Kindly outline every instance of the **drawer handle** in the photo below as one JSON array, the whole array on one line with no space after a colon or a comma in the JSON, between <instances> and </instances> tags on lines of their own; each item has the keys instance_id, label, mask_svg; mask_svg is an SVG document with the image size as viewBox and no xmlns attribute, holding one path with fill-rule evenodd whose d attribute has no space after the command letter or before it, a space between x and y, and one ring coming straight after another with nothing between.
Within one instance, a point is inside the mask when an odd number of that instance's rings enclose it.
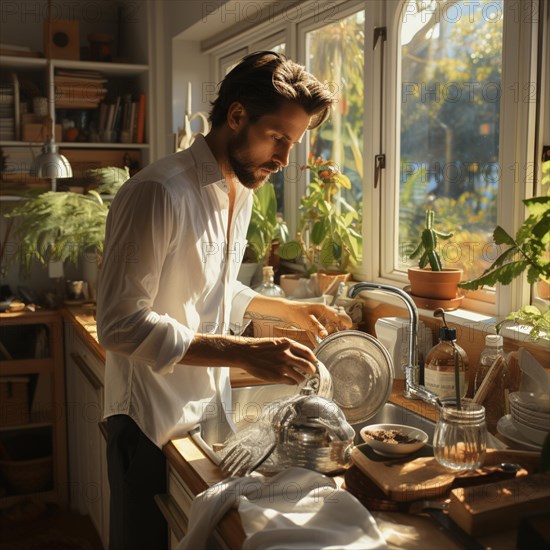
<instances>
[{"instance_id":1,"label":"drawer handle","mask_svg":"<svg viewBox=\"0 0 550 550\"><path fill-rule=\"evenodd\" d=\"M103 384L101 380L87 363L84 359L79 353L75 352L71 352L70 355L73 360L83 374L95 390L99 390L103 388Z\"/></svg>"},{"instance_id":2,"label":"drawer handle","mask_svg":"<svg viewBox=\"0 0 550 550\"><path fill-rule=\"evenodd\" d=\"M187 518L183 513L172 496L168 494L156 494L154 497L156 503L167 523L170 530L179 542L187 532L188 526Z\"/></svg>"}]
</instances>

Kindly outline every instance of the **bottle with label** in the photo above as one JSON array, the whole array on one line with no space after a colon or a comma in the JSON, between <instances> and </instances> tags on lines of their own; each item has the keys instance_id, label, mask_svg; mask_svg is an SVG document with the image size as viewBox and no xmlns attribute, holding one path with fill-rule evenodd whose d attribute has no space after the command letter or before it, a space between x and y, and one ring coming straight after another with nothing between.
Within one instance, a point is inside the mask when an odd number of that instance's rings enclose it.
<instances>
[{"instance_id":1,"label":"bottle with label","mask_svg":"<svg viewBox=\"0 0 550 550\"><path fill-rule=\"evenodd\" d=\"M490 368L498 357L501 356L505 360L505 354L503 348L503 337L499 335L491 335L493 334L485 336L485 347L481 353L479 358L479 362L474 381L474 396L479 388L483 380L486 376Z\"/></svg>"},{"instance_id":2,"label":"bottle with label","mask_svg":"<svg viewBox=\"0 0 550 550\"><path fill-rule=\"evenodd\" d=\"M465 397L467 390L467 377L468 359L466 353L456 342L456 328L441 327L439 334L439 343L430 350L427 355L424 364L424 384L426 388L434 393L441 398L452 397L456 397L455 384L455 361L457 363L460 396Z\"/></svg>"},{"instance_id":3,"label":"bottle with label","mask_svg":"<svg viewBox=\"0 0 550 550\"><path fill-rule=\"evenodd\" d=\"M262 269L262 283L258 286L253 289L260 294L267 296L276 297L285 297L285 294L281 287L274 283L274 272L272 266L264 266Z\"/></svg>"}]
</instances>

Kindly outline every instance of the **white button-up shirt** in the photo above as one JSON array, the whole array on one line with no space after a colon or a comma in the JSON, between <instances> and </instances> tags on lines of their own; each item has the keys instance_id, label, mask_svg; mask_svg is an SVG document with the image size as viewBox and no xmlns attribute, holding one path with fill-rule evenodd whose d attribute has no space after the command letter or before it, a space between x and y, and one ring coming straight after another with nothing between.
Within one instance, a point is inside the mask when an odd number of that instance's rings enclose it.
<instances>
[{"instance_id":1,"label":"white button-up shirt","mask_svg":"<svg viewBox=\"0 0 550 550\"><path fill-rule=\"evenodd\" d=\"M221 412L230 417L229 367L202 367L178 364L196 333L227 334L231 328L236 334L242 330L244 312L256 293L236 280L246 243L246 233L252 208L252 192L238 184L231 227L228 232L229 189L203 136L198 136L191 147L148 166L123 185L113 201L107 222L103 262L98 283L97 318L99 342L107 349L105 379L105 416L128 414L149 438L160 447L171 439L184 434L198 423Z\"/></svg>"}]
</instances>

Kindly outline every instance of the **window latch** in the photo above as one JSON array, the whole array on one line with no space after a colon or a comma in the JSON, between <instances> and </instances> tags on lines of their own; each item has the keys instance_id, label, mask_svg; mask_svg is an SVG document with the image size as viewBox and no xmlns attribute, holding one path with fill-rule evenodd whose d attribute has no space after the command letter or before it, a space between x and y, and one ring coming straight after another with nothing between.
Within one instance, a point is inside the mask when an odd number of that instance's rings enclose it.
<instances>
[{"instance_id":1,"label":"window latch","mask_svg":"<svg viewBox=\"0 0 550 550\"><path fill-rule=\"evenodd\" d=\"M384 42L386 41L387 37L387 28L385 27L375 27L374 31L373 40L373 50L376 49L377 44L379 39L381 39L383 43Z\"/></svg>"},{"instance_id":2,"label":"window latch","mask_svg":"<svg viewBox=\"0 0 550 550\"><path fill-rule=\"evenodd\" d=\"M385 169L386 165L385 154L376 154L375 157L375 161L374 184L374 188L376 189L379 181L381 177L381 173L383 169Z\"/></svg>"}]
</instances>

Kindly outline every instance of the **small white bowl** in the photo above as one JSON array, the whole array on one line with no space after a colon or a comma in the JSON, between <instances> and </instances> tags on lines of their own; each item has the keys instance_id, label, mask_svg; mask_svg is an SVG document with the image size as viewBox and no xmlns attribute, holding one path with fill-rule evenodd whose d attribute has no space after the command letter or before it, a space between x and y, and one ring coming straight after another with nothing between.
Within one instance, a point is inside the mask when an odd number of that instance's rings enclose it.
<instances>
[{"instance_id":1,"label":"small white bowl","mask_svg":"<svg viewBox=\"0 0 550 550\"><path fill-rule=\"evenodd\" d=\"M377 453L383 456L401 456L410 454L422 448L428 441L428 436L426 432L411 426L396 424L377 424L363 427L360 431L361 438ZM397 432L396 440L391 441L385 441L374 438L368 434L382 431L390 433ZM400 438L406 439L406 442L399 442Z\"/></svg>"}]
</instances>

